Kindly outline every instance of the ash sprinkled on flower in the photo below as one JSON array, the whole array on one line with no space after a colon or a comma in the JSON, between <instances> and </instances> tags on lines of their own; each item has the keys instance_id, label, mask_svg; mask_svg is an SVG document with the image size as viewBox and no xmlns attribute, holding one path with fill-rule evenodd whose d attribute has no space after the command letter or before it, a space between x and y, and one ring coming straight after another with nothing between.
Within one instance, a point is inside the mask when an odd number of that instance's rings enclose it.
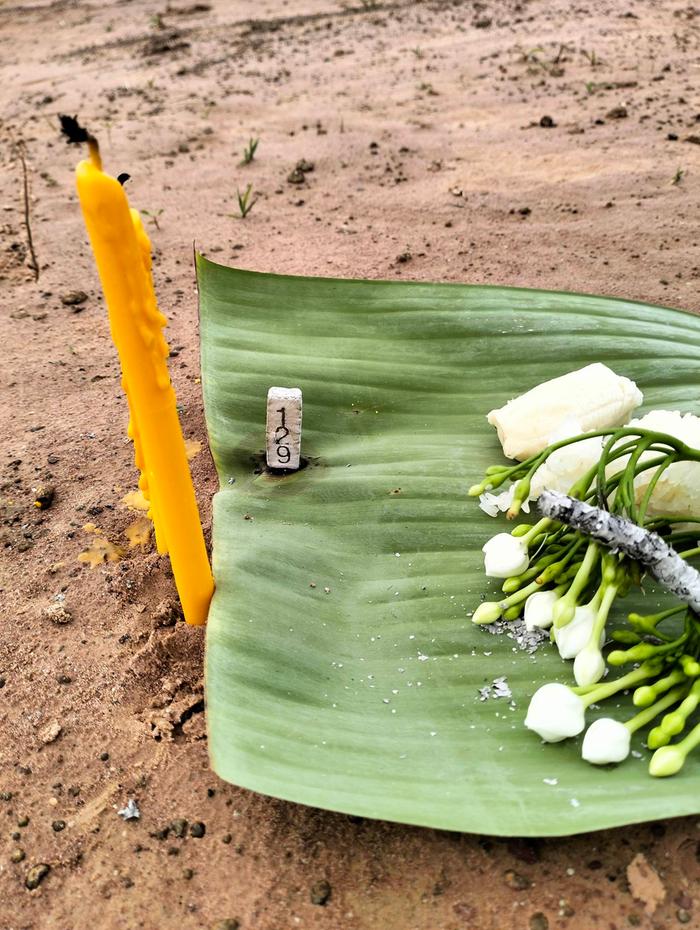
<instances>
[{"instance_id":1,"label":"ash sprinkled on flower","mask_svg":"<svg viewBox=\"0 0 700 930\"><path fill-rule=\"evenodd\" d=\"M500 635L505 634L515 642L518 648L531 654L535 653L541 644L550 640L548 631L537 628L528 630L523 620L508 621L498 620L490 624L482 625L482 629L494 635Z\"/></svg>"}]
</instances>

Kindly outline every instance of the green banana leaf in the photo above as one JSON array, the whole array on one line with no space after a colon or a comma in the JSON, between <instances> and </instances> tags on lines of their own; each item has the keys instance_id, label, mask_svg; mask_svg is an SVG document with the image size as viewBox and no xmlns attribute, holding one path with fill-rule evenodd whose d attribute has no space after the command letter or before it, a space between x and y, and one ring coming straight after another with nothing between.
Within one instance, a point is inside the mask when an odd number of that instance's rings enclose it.
<instances>
[{"instance_id":1,"label":"green banana leaf","mask_svg":"<svg viewBox=\"0 0 700 930\"><path fill-rule=\"evenodd\" d=\"M663 781L650 778L641 734L632 741L640 755L617 767L595 768L580 760L580 740L545 746L522 725L530 695L544 681L571 681L571 669L547 643L531 656L506 636L495 636L473 625L467 616L496 585L483 577L481 545L505 524L485 515L466 493L487 465L504 460L494 432L486 423L485 412L543 380L599 360L637 381L645 393L645 406L697 411L700 319L682 312L614 299L512 288L274 276L222 267L198 255L203 380L207 427L221 488L214 500L213 560L216 588L207 628L206 694L211 762L220 777L258 792L318 807L412 824L500 835L563 835L658 818L700 813L700 757L691 758L680 775ZM266 394L272 384L303 389L303 469L284 478L266 474L263 465ZM505 674L514 699L480 700L479 689Z\"/></svg>"}]
</instances>

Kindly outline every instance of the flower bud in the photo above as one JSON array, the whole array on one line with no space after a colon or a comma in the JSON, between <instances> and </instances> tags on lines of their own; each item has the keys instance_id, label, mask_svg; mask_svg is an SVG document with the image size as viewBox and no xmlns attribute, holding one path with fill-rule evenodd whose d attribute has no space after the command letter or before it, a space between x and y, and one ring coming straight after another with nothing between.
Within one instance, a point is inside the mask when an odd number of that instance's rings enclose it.
<instances>
[{"instance_id":1,"label":"flower bud","mask_svg":"<svg viewBox=\"0 0 700 930\"><path fill-rule=\"evenodd\" d=\"M489 624L499 619L502 613L502 609L499 602L490 602L488 601L481 604L472 615L472 622L476 624Z\"/></svg>"},{"instance_id":2,"label":"flower bud","mask_svg":"<svg viewBox=\"0 0 700 930\"><path fill-rule=\"evenodd\" d=\"M652 757L649 764L649 774L655 777L666 777L677 773L683 767L686 756L684 752L675 746L664 746L656 751Z\"/></svg>"},{"instance_id":3,"label":"flower bud","mask_svg":"<svg viewBox=\"0 0 700 930\"><path fill-rule=\"evenodd\" d=\"M520 574L526 570L529 564L527 545L523 540L516 538L507 533L500 533L493 537L483 546L485 569L486 576L497 578L506 578Z\"/></svg>"},{"instance_id":4,"label":"flower bud","mask_svg":"<svg viewBox=\"0 0 700 930\"><path fill-rule=\"evenodd\" d=\"M587 645L591 636L596 616L595 610L589 605L583 605L575 609L573 620L565 626L558 628L554 627L554 635L561 657L565 659L574 659ZM554 609L554 615L556 624L556 610L557 604Z\"/></svg>"},{"instance_id":5,"label":"flower bud","mask_svg":"<svg viewBox=\"0 0 700 930\"><path fill-rule=\"evenodd\" d=\"M582 758L593 764L601 765L620 762L628 757L630 750L631 733L625 725L611 718L600 718L592 723L585 734L581 750Z\"/></svg>"},{"instance_id":6,"label":"flower bud","mask_svg":"<svg viewBox=\"0 0 700 930\"><path fill-rule=\"evenodd\" d=\"M589 643L577 655L574 662L574 676L578 686L583 687L597 683L603 677L605 670L605 662L597 644L593 645Z\"/></svg>"},{"instance_id":7,"label":"flower bud","mask_svg":"<svg viewBox=\"0 0 700 930\"><path fill-rule=\"evenodd\" d=\"M537 733L545 742L557 742L578 735L585 727L585 706L582 699L566 686L558 683L548 683L538 689L531 699L525 721L525 726Z\"/></svg>"},{"instance_id":8,"label":"flower bud","mask_svg":"<svg viewBox=\"0 0 700 930\"><path fill-rule=\"evenodd\" d=\"M531 631L536 628L547 629L552 625L553 619L552 613L554 606L560 598L554 590L547 591L536 591L528 597L525 603L524 614L524 618L527 630Z\"/></svg>"}]
</instances>

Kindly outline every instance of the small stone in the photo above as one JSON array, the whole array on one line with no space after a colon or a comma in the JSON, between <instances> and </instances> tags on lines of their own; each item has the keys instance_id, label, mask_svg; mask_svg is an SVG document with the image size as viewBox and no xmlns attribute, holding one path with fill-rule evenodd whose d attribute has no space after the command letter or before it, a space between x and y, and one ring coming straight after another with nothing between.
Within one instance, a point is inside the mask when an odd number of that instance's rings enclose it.
<instances>
[{"instance_id":1,"label":"small stone","mask_svg":"<svg viewBox=\"0 0 700 930\"><path fill-rule=\"evenodd\" d=\"M235 918L226 918L218 921L212 925L212 930L239 930L240 926L240 921Z\"/></svg>"},{"instance_id":2,"label":"small stone","mask_svg":"<svg viewBox=\"0 0 700 930\"><path fill-rule=\"evenodd\" d=\"M227 845L229 845L232 841L232 835L229 833L227 833L222 836L222 842Z\"/></svg>"},{"instance_id":3,"label":"small stone","mask_svg":"<svg viewBox=\"0 0 700 930\"><path fill-rule=\"evenodd\" d=\"M186 868L184 869L183 870L183 878L186 880L190 880L193 878L194 874L194 870L190 868Z\"/></svg>"},{"instance_id":4,"label":"small stone","mask_svg":"<svg viewBox=\"0 0 700 930\"><path fill-rule=\"evenodd\" d=\"M63 625L72 622L73 617L69 610L68 611L62 603L53 603L44 609L43 614L43 618L57 625Z\"/></svg>"},{"instance_id":5,"label":"small stone","mask_svg":"<svg viewBox=\"0 0 700 930\"><path fill-rule=\"evenodd\" d=\"M173 627L179 619L182 619L182 611L176 603L170 600L164 600L159 603L151 615L154 627Z\"/></svg>"},{"instance_id":6,"label":"small stone","mask_svg":"<svg viewBox=\"0 0 700 930\"><path fill-rule=\"evenodd\" d=\"M62 832L66 826L66 822L62 820L56 820L52 822L52 829L56 832Z\"/></svg>"},{"instance_id":7,"label":"small stone","mask_svg":"<svg viewBox=\"0 0 700 930\"><path fill-rule=\"evenodd\" d=\"M52 721L39 732L39 738L42 743L46 745L52 743L59 737L62 732L62 728L57 721Z\"/></svg>"},{"instance_id":8,"label":"small stone","mask_svg":"<svg viewBox=\"0 0 700 930\"><path fill-rule=\"evenodd\" d=\"M99 760L105 762L109 760L110 756L108 752L104 751L102 752L101 752L99 756Z\"/></svg>"},{"instance_id":9,"label":"small stone","mask_svg":"<svg viewBox=\"0 0 700 930\"><path fill-rule=\"evenodd\" d=\"M25 815L21 817L17 820L17 826L21 828L27 827L30 821L29 817Z\"/></svg>"},{"instance_id":10,"label":"small stone","mask_svg":"<svg viewBox=\"0 0 700 930\"><path fill-rule=\"evenodd\" d=\"M37 508L41 510L45 510L49 508L54 501L56 492L54 487L51 485L43 485L36 488L34 496L34 503Z\"/></svg>"},{"instance_id":11,"label":"small stone","mask_svg":"<svg viewBox=\"0 0 700 930\"><path fill-rule=\"evenodd\" d=\"M82 304L88 300L88 296L84 291L78 290L73 290L60 295L61 303L66 306L74 306Z\"/></svg>"},{"instance_id":12,"label":"small stone","mask_svg":"<svg viewBox=\"0 0 700 930\"><path fill-rule=\"evenodd\" d=\"M400 264L407 263L411 261L413 257L411 251L406 251L399 254L396 258L396 262Z\"/></svg>"},{"instance_id":13,"label":"small stone","mask_svg":"<svg viewBox=\"0 0 700 930\"><path fill-rule=\"evenodd\" d=\"M9 801L11 800L13 796L12 792L8 791L3 791L1 792L0 793L0 800L5 801Z\"/></svg>"},{"instance_id":14,"label":"small stone","mask_svg":"<svg viewBox=\"0 0 700 930\"><path fill-rule=\"evenodd\" d=\"M681 908L677 910L676 915L678 922L683 924L687 924L691 921L692 917L691 913L687 909Z\"/></svg>"},{"instance_id":15,"label":"small stone","mask_svg":"<svg viewBox=\"0 0 700 930\"><path fill-rule=\"evenodd\" d=\"M206 825L202 822L194 822L190 827L190 835L194 838L201 838L205 836L206 830Z\"/></svg>"},{"instance_id":16,"label":"small stone","mask_svg":"<svg viewBox=\"0 0 700 930\"><path fill-rule=\"evenodd\" d=\"M482 17L472 21L473 26L478 29L484 29L489 28L492 24L492 19L489 17Z\"/></svg>"},{"instance_id":17,"label":"small stone","mask_svg":"<svg viewBox=\"0 0 700 930\"><path fill-rule=\"evenodd\" d=\"M56 676L57 683L64 685L71 684L72 680L71 676L61 673Z\"/></svg>"},{"instance_id":18,"label":"small stone","mask_svg":"<svg viewBox=\"0 0 700 930\"><path fill-rule=\"evenodd\" d=\"M15 848L12 852L10 858L13 863L18 863L24 860L26 855L23 849L19 848Z\"/></svg>"},{"instance_id":19,"label":"small stone","mask_svg":"<svg viewBox=\"0 0 700 930\"><path fill-rule=\"evenodd\" d=\"M539 126L543 128L555 128L556 124L553 118L549 115L545 115L540 118L539 122Z\"/></svg>"},{"instance_id":20,"label":"small stone","mask_svg":"<svg viewBox=\"0 0 700 930\"><path fill-rule=\"evenodd\" d=\"M620 105L612 108L605 116L609 119L622 119L627 117L628 113L627 109L624 105Z\"/></svg>"},{"instance_id":21,"label":"small stone","mask_svg":"<svg viewBox=\"0 0 700 930\"><path fill-rule=\"evenodd\" d=\"M6 679L5 676L0 675L0 688L2 688L4 687L6 683Z\"/></svg>"},{"instance_id":22,"label":"small stone","mask_svg":"<svg viewBox=\"0 0 700 930\"><path fill-rule=\"evenodd\" d=\"M170 825L170 828L174 835L179 838L183 838L186 834L188 823L184 818L179 818L172 821Z\"/></svg>"},{"instance_id":23,"label":"small stone","mask_svg":"<svg viewBox=\"0 0 700 930\"><path fill-rule=\"evenodd\" d=\"M32 867L28 872L26 876L25 883L26 888L30 890L36 889L51 871L51 867L45 863L41 863Z\"/></svg>"},{"instance_id":24,"label":"small stone","mask_svg":"<svg viewBox=\"0 0 700 930\"><path fill-rule=\"evenodd\" d=\"M530 879L523 875L512 870L508 870L504 873L505 883L511 888L520 891L530 888L532 883Z\"/></svg>"},{"instance_id":25,"label":"small stone","mask_svg":"<svg viewBox=\"0 0 700 930\"><path fill-rule=\"evenodd\" d=\"M696 135L694 134L686 137L685 141L692 144L700 144L700 135Z\"/></svg>"},{"instance_id":26,"label":"small stone","mask_svg":"<svg viewBox=\"0 0 700 930\"><path fill-rule=\"evenodd\" d=\"M545 914L541 912L537 912L530 917L529 924L529 930L549 930L549 921Z\"/></svg>"},{"instance_id":27,"label":"small stone","mask_svg":"<svg viewBox=\"0 0 700 930\"><path fill-rule=\"evenodd\" d=\"M331 897L332 891L331 886L327 880L320 880L313 884L310 890L310 899L312 904L320 906L325 906Z\"/></svg>"}]
</instances>

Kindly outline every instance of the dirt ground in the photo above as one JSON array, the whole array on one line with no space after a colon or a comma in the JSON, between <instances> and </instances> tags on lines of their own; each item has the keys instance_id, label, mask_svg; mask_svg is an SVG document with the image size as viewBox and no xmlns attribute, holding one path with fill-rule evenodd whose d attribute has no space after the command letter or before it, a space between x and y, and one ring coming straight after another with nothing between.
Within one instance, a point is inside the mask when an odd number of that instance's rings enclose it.
<instances>
[{"instance_id":1,"label":"dirt ground","mask_svg":"<svg viewBox=\"0 0 700 930\"><path fill-rule=\"evenodd\" d=\"M209 771L202 705L203 634L178 620L168 562L149 549L127 548L123 559L91 568L77 557L96 538L82 527L93 522L111 544L125 546L125 529L134 519L121 500L136 484L118 368L71 175L80 153L59 138L58 113L77 114L100 138L107 171L128 172L130 201L144 211L155 252L155 278L161 306L170 318L171 366L186 436L204 443L192 466L206 526L216 482L203 430L192 241L219 261L279 272L502 283L618 295L699 311L700 8L683 0L545 0L394 2L163 0L0 4L0 220L2 507L0 689L0 927L15 930L106 928L389 930L609 930L700 926L700 820L690 818L560 840L504 840L410 828L317 811L258 796L221 782ZM29 187L29 220L40 277L35 282L25 226L20 152L24 155ZM245 221L237 217L237 191L251 184L258 200ZM33 504L38 486L54 485L56 498L46 511ZM116 813L132 797L139 803L141 819L125 821ZM241 166L242 149L251 137L261 139L253 163ZM292 174L300 158L314 163L314 171Z\"/></svg>"}]
</instances>

